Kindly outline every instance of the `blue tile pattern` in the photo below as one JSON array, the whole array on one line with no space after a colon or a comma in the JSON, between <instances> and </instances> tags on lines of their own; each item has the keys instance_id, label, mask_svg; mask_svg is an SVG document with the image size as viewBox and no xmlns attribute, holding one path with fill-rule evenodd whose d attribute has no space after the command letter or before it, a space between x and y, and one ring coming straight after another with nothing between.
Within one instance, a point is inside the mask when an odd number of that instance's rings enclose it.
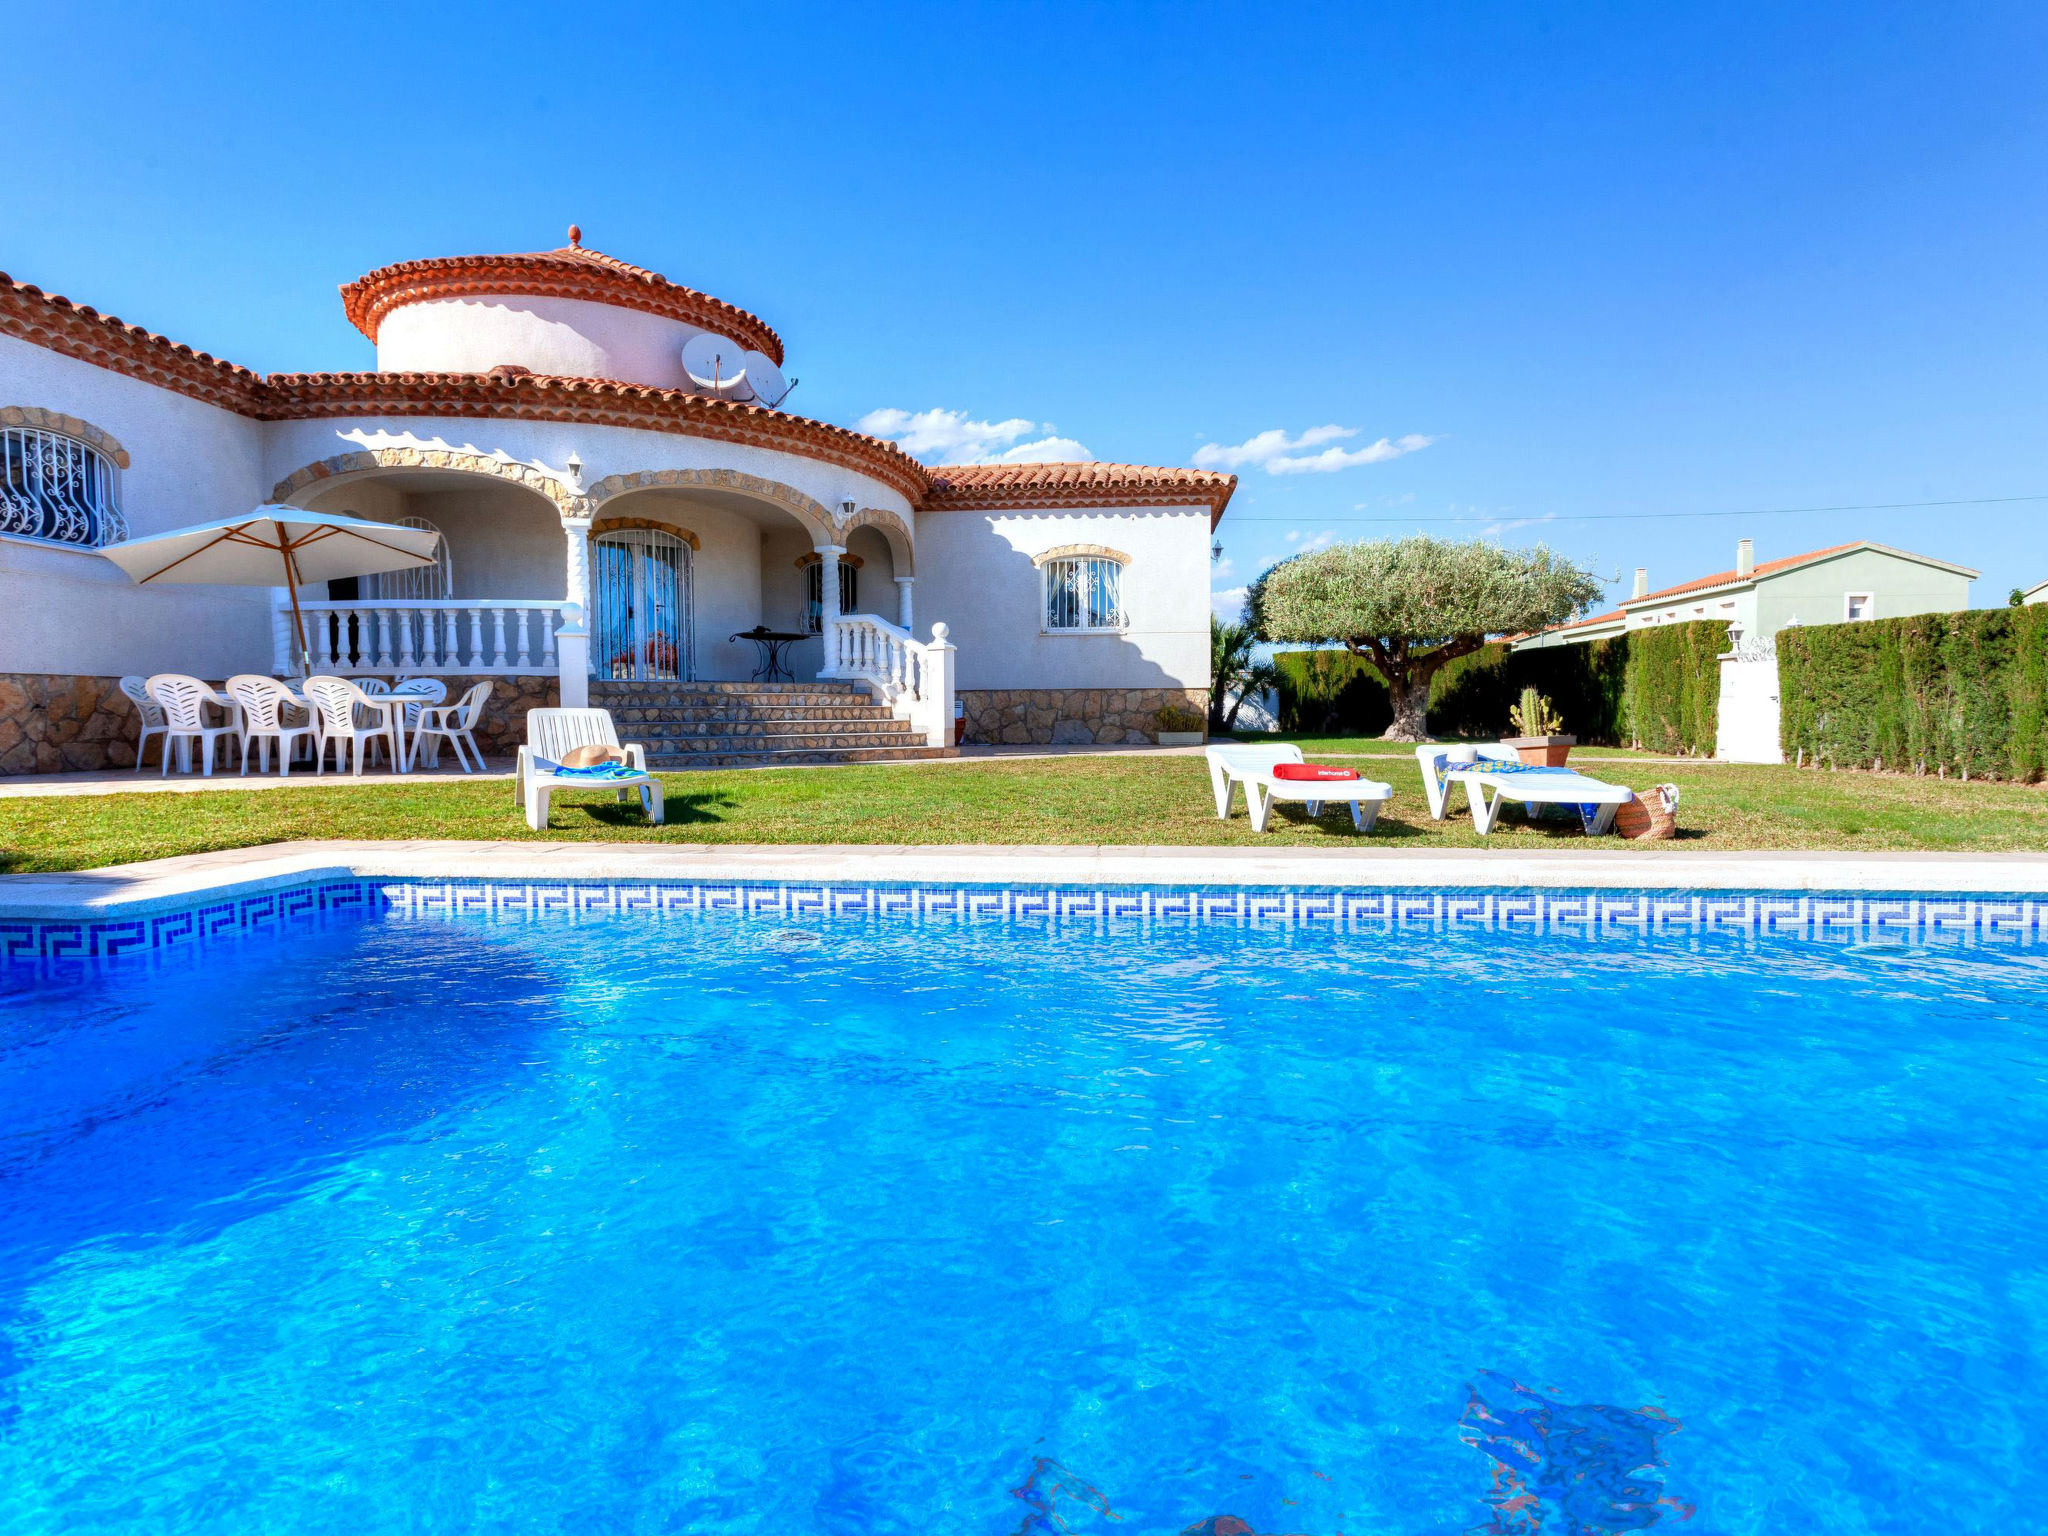
<instances>
[{"instance_id":1,"label":"blue tile pattern","mask_svg":"<svg viewBox=\"0 0 2048 1536\"><path fill-rule=\"evenodd\" d=\"M0 920L0 960L94 960L215 943L342 914L388 914L403 919L572 920L584 915L730 913L794 919L855 918L923 923L1259 925L1374 933L1465 929L1592 936L1674 931L1721 932L1839 942L1952 940L2030 945L2048 938L2048 897L1700 892L1143 887L1113 886L854 884L799 882L438 881L373 879L327 881L139 917L60 921Z\"/></svg>"}]
</instances>

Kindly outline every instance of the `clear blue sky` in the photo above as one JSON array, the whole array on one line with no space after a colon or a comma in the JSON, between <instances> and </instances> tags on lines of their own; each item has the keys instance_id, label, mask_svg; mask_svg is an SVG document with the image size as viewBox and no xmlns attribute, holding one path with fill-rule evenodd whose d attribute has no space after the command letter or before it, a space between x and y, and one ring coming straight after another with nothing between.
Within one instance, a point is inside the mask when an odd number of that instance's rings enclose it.
<instances>
[{"instance_id":1,"label":"clear blue sky","mask_svg":"<svg viewBox=\"0 0 2048 1536\"><path fill-rule=\"evenodd\" d=\"M14 7L0 132L9 148L0 269L262 371L369 368L372 348L344 322L335 285L394 259L556 246L573 219L592 245L762 313L788 341L796 411L851 425L876 410L958 413L942 432L991 454L1057 436L1106 459L1182 465L1266 433L1349 432L1245 460L1218 588L1313 540L1430 530L1550 544L1612 573L1646 563L1658 585L1725 568L1744 533L1763 559L1864 535L1981 567L1980 604L2048 577L2048 501L1938 510L1619 521L1625 515L2048 495L2048 6L2024 5L1203 7L525 6ZM1329 471L1270 472L1334 449L1355 461Z\"/></svg>"}]
</instances>

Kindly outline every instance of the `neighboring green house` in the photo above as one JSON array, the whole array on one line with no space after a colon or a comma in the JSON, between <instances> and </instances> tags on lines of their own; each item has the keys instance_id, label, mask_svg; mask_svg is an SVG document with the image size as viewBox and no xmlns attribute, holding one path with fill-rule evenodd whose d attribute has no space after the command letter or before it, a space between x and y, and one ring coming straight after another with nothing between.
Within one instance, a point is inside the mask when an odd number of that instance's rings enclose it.
<instances>
[{"instance_id":1,"label":"neighboring green house","mask_svg":"<svg viewBox=\"0 0 2048 1536\"><path fill-rule=\"evenodd\" d=\"M1772 639L1780 629L1797 624L1826 624L1960 610L1969 607L1969 583L1981 574L1976 570L1865 540L1757 564L1750 538L1738 542L1736 568L1651 593L1645 567L1636 569L1635 594L1614 610L1521 638L1514 649L1585 643L1652 626L1703 620L1724 620L1734 625L1733 638L1751 643Z\"/></svg>"}]
</instances>

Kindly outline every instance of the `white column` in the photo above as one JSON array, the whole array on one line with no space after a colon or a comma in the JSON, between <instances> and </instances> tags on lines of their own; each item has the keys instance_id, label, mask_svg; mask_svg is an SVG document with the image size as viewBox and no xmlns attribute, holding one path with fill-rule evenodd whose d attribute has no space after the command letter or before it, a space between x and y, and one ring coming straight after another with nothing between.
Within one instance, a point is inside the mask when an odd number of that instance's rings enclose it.
<instances>
[{"instance_id":1,"label":"white column","mask_svg":"<svg viewBox=\"0 0 2048 1536\"><path fill-rule=\"evenodd\" d=\"M560 708L580 709L589 707L588 679L589 675L589 633L584 621L584 610L574 603L563 605L561 626L555 633Z\"/></svg>"},{"instance_id":2,"label":"white column","mask_svg":"<svg viewBox=\"0 0 2048 1536\"><path fill-rule=\"evenodd\" d=\"M589 565L589 545L590 521L586 519L565 519L563 525L566 541L566 565L565 600L576 603L587 615L591 605Z\"/></svg>"},{"instance_id":3,"label":"white column","mask_svg":"<svg viewBox=\"0 0 2048 1536\"><path fill-rule=\"evenodd\" d=\"M839 558L845 551L843 546L826 544L815 546L820 559L821 609L821 632L824 650L824 663L817 675L821 678L837 677L835 662L838 642L837 629L841 615L839 603Z\"/></svg>"},{"instance_id":4,"label":"white column","mask_svg":"<svg viewBox=\"0 0 2048 1536\"><path fill-rule=\"evenodd\" d=\"M909 576L898 576L894 578L899 590L899 609L898 626L907 632L914 634L913 588L914 578Z\"/></svg>"},{"instance_id":5,"label":"white column","mask_svg":"<svg viewBox=\"0 0 2048 1536\"><path fill-rule=\"evenodd\" d=\"M926 711L923 723L928 746L949 748L953 743L954 726L956 649L949 641L949 627L943 621L932 625L932 639L925 653L924 686L926 697L921 701Z\"/></svg>"}]
</instances>

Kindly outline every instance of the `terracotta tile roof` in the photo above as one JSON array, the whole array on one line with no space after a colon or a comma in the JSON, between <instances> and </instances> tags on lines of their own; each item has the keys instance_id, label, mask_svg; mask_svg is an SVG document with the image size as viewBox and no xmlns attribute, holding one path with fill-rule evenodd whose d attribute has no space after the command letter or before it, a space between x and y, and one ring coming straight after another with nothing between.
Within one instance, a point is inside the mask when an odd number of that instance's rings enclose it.
<instances>
[{"instance_id":1,"label":"terracotta tile roof","mask_svg":"<svg viewBox=\"0 0 2048 1536\"><path fill-rule=\"evenodd\" d=\"M1857 541L1757 564L1750 577L1742 577L1733 569L1677 585L1628 600L1630 605L1660 601L1679 595L1697 592L1773 574L1802 564L1867 546L1868 541Z\"/></svg>"},{"instance_id":2,"label":"terracotta tile roof","mask_svg":"<svg viewBox=\"0 0 2048 1536\"><path fill-rule=\"evenodd\" d=\"M572 245L544 252L446 257L404 262L381 267L340 288L349 320L374 342L383 317L393 309L413 302L505 293L581 299L625 307L678 320L726 335L783 363L783 343L774 330L754 314L609 255L580 246L580 233L572 228Z\"/></svg>"},{"instance_id":3,"label":"terracotta tile roof","mask_svg":"<svg viewBox=\"0 0 2048 1536\"><path fill-rule=\"evenodd\" d=\"M874 475L926 510L1206 505L1214 528L1237 486L1235 475L1194 469L1094 463L1020 464L924 467L892 442L757 405L615 381L523 374L280 373L268 378L0 273L0 333L258 420L391 416L570 421L679 432L798 453ZM577 263L636 271L604 255L570 248Z\"/></svg>"},{"instance_id":4,"label":"terracotta tile roof","mask_svg":"<svg viewBox=\"0 0 2048 1536\"><path fill-rule=\"evenodd\" d=\"M244 414L264 388L260 375L149 331L0 273L0 335L9 335L64 355Z\"/></svg>"},{"instance_id":5,"label":"terracotta tile roof","mask_svg":"<svg viewBox=\"0 0 2048 1536\"><path fill-rule=\"evenodd\" d=\"M1236 475L1196 469L1099 463L1042 463L1032 464L943 465L927 468L932 489L925 505L931 509L1024 509L1084 506L1207 505L1211 510L1211 527L1215 527L1237 486Z\"/></svg>"},{"instance_id":6,"label":"terracotta tile roof","mask_svg":"<svg viewBox=\"0 0 2048 1536\"><path fill-rule=\"evenodd\" d=\"M323 419L356 416L413 416L564 421L667 431L790 451L869 474L899 489L915 506L925 498L928 482L924 468L894 443L785 412L694 393L610 380L539 375L371 373L274 374L267 379L268 402L254 414L264 419Z\"/></svg>"}]
</instances>

